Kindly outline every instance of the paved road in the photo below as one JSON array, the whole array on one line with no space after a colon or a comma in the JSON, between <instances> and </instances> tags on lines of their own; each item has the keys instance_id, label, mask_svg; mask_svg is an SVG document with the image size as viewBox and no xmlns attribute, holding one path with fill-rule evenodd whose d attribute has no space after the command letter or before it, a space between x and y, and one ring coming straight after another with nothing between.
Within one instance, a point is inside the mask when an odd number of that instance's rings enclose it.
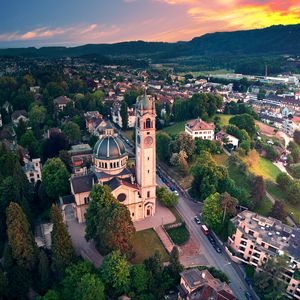
<instances>
[{"instance_id":1,"label":"paved road","mask_svg":"<svg viewBox=\"0 0 300 300\"><path fill-rule=\"evenodd\" d=\"M195 215L199 214L199 211L195 211L194 203L189 200L185 198L181 195L179 202L176 208L179 212L186 223L188 229L191 235L198 244L201 249L201 251L207 260L210 265L215 267L226 273L231 281L230 286L236 296L240 299L246 299L244 293L246 291L250 289L247 284L244 280L243 273L235 263L230 260L226 253L219 254L215 250L206 237L200 229L200 225L196 224L193 219ZM160 185L164 185L161 180L157 176L157 183Z\"/></svg>"}]
</instances>

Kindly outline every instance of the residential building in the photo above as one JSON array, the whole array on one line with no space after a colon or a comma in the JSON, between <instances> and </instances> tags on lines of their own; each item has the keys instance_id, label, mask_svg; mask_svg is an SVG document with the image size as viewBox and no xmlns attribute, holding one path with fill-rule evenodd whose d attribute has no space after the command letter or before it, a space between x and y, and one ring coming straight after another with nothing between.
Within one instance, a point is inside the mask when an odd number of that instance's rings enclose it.
<instances>
[{"instance_id":1,"label":"residential building","mask_svg":"<svg viewBox=\"0 0 300 300\"><path fill-rule=\"evenodd\" d=\"M289 265L285 272L282 275L281 279L287 282L288 285L287 292L291 299L300 299L300 253L299 249L300 241L300 229L296 227L291 227L271 217L264 217L250 211L245 210L232 219L232 221L236 229L235 233L230 237L228 237L228 245L235 254L232 258L236 261L254 266L258 270L267 262L268 258L285 254L289 260Z\"/></svg>"},{"instance_id":2,"label":"residential building","mask_svg":"<svg viewBox=\"0 0 300 300\"><path fill-rule=\"evenodd\" d=\"M291 137L293 137L295 130L299 130L299 126L290 119L284 119L282 125L282 131Z\"/></svg>"},{"instance_id":3,"label":"residential building","mask_svg":"<svg viewBox=\"0 0 300 300\"><path fill-rule=\"evenodd\" d=\"M53 100L54 104L58 109L59 110L64 110L66 106L70 103L72 103L72 100L69 98L65 96L60 96L58 97Z\"/></svg>"},{"instance_id":4,"label":"residential building","mask_svg":"<svg viewBox=\"0 0 300 300\"><path fill-rule=\"evenodd\" d=\"M222 282L218 279L214 278L208 270L201 270L194 268L192 269L187 269L180 273L181 277L178 298L180 300L209 300L237 300L237 299L228 285L224 282Z\"/></svg>"},{"instance_id":5,"label":"residential building","mask_svg":"<svg viewBox=\"0 0 300 300\"><path fill-rule=\"evenodd\" d=\"M216 134L216 140L220 141L221 143L226 145L231 144L234 150L238 148L239 144L239 139L223 131L221 131Z\"/></svg>"},{"instance_id":6,"label":"residential building","mask_svg":"<svg viewBox=\"0 0 300 300\"><path fill-rule=\"evenodd\" d=\"M17 110L13 112L11 116L12 121L15 126L17 126L19 123L21 119L23 122L27 122L28 120L28 116L26 111L24 110Z\"/></svg>"},{"instance_id":7,"label":"residential building","mask_svg":"<svg viewBox=\"0 0 300 300\"><path fill-rule=\"evenodd\" d=\"M80 224L85 221L84 216L85 212L90 201L89 195L92 188L95 184L108 185L116 199L128 207L131 217L133 221L141 220L154 215L156 207L156 162L155 121L156 115L154 98L150 96L145 95L138 97L136 115L136 162L134 171L127 167L128 154L122 141L110 126L107 127L103 135L94 146L93 153L93 160L91 169L86 173L84 169L80 169L77 174L82 176L72 176L70 180L71 186L71 191L75 201L75 216ZM78 167L80 167L80 161L78 161Z\"/></svg>"},{"instance_id":8,"label":"residential building","mask_svg":"<svg viewBox=\"0 0 300 300\"><path fill-rule=\"evenodd\" d=\"M214 135L215 125L212 123L208 123L199 118L196 119L188 122L187 122L185 126L185 132L192 136L193 139L199 138L202 139L214 140Z\"/></svg>"},{"instance_id":9,"label":"residential building","mask_svg":"<svg viewBox=\"0 0 300 300\"><path fill-rule=\"evenodd\" d=\"M40 158L37 158L30 160L29 156L25 156L23 160L24 160L24 166L22 167L25 174L29 182L34 183L35 183L42 180L41 173L41 165Z\"/></svg>"},{"instance_id":10,"label":"residential building","mask_svg":"<svg viewBox=\"0 0 300 300\"><path fill-rule=\"evenodd\" d=\"M120 112L120 107L119 103L116 103L112 108L111 110L112 114L112 118L113 122L119 126L121 129L123 125L122 120L122 118ZM127 110L128 122L127 126L129 127L127 128L133 128L135 127L136 119L135 109L133 108L129 108L128 106Z\"/></svg>"}]
</instances>

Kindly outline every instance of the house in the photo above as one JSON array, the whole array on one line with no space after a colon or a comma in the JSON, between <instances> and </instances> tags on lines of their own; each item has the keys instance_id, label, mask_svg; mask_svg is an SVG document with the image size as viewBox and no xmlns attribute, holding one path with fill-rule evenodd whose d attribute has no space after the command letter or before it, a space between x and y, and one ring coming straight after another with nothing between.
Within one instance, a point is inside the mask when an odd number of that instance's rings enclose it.
<instances>
[{"instance_id":1,"label":"house","mask_svg":"<svg viewBox=\"0 0 300 300\"><path fill-rule=\"evenodd\" d=\"M216 300L237 300L237 299L228 285L224 282L222 282L218 279L214 278L208 270L201 270L194 268L192 269L187 269L180 273L181 278L180 283L178 298L180 300L209 300L207 299Z\"/></svg>"},{"instance_id":2,"label":"house","mask_svg":"<svg viewBox=\"0 0 300 300\"><path fill-rule=\"evenodd\" d=\"M30 183L37 183L37 182L42 180L41 173L41 162L40 158L37 158L30 160L29 156L25 156L23 160L24 161L24 165L22 168L27 178Z\"/></svg>"},{"instance_id":3,"label":"house","mask_svg":"<svg viewBox=\"0 0 300 300\"><path fill-rule=\"evenodd\" d=\"M254 266L258 270L265 264L268 258L285 254L288 258L288 267L281 275L281 279L287 283L287 293L291 299L300 299L300 253L299 249L300 241L300 229L296 227L291 227L272 217L264 217L248 210L245 210L232 219L232 221L235 227L235 231L232 235L228 237L228 244L231 250L235 255L230 254L234 261Z\"/></svg>"},{"instance_id":4,"label":"house","mask_svg":"<svg viewBox=\"0 0 300 300\"><path fill-rule=\"evenodd\" d=\"M86 123L86 127L88 131L88 132L96 136L99 136L103 130L107 125L107 122L104 120L102 115L97 111L89 111L84 114L84 115Z\"/></svg>"},{"instance_id":5,"label":"house","mask_svg":"<svg viewBox=\"0 0 300 300\"><path fill-rule=\"evenodd\" d=\"M238 148L239 144L239 139L223 131L221 131L216 134L216 140L220 141L222 144L226 144L226 145L230 144L232 145L234 150L236 150Z\"/></svg>"},{"instance_id":6,"label":"house","mask_svg":"<svg viewBox=\"0 0 300 300\"><path fill-rule=\"evenodd\" d=\"M24 110L17 110L13 112L11 116L12 121L15 126L17 126L19 123L21 119L23 122L27 122L28 120L28 116L26 111Z\"/></svg>"},{"instance_id":7,"label":"house","mask_svg":"<svg viewBox=\"0 0 300 300\"><path fill-rule=\"evenodd\" d=\"M293 137L295 130L299 130L299 127L293 120L289 119L284 119L282 125L282 131L291 137Z\"/></svg>"},{"instance_id":8,"label":"house","mask_svg":"<svg viewBox=\"0 0 300 300\"><path fill-rule=\"evenodd\" d=\"M120 107L119 103L115 103L117 104L114 104L111 110L112 115L112 119L115 124L122 128L123 125L120 111ZM128 122L127 126L129 127L127 128L131 128L135 127L136 117L134 108L129 108L128 106L127 110Z\"/></svg>"},{"instance_id":9,"label":"house","mask_svg":"<svg viewBox=\"0 0 300 300\"><path fill-rule=\"evenodd\" d=\"M196 119L188 122L187 122L185 126L185 132L190 135L191 135L193 139L199 138L202 139L214 140L214 135L215 125L212 123L208 123L199 118Z\"/></svg>"},{"instance_id":10,"label":"house","mask_svg":"<svg viewBox=\"0 0 300 300\"><path fill-rule=\"evenodd\" d=\"M72 100L69 98L65 96L60 96L56 98L53 101L54 105L60 110L64 110L66 106L70 103L72 103Z\"/></svg>"}]
</instances>

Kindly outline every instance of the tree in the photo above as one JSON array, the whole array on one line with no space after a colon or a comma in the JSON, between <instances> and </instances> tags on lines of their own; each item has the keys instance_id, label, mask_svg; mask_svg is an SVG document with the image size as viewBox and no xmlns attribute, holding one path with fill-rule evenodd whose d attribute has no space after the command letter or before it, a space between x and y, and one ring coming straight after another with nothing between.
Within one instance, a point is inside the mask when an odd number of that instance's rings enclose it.
<instances>
[{"instance_id":1,"label":"tree","mask_svg":"<svg viewBox=\"0 0 300 300\"><path fill-rule=\"evenodd\" d=\"M32 158L39 157L40 152L39 145L39 144L32 131L30 130L28 131L26 131L21 137L19 142L21 146L28 149L29 153Z\"/></svg>"},{"instance_id":2,"label":"tree","mask_svg":"<svg viewBox=\"0 0 300 300\"><path fill-rule=\"evenodd\" d=\"M94 269L91 263L87 261L79 261L78 263L74 263L67 267L65 271L65 275L62 282L62 293L63 299L74 300L75 298L75 292L78 282L78 280L87 274L95 274Z\"/></svg>"},{"instance_id":3,"label":"tree","mask_svg":"<svg viewBox=\"0 0 300 300\"><path fill-rule=\"evenodd\" d=\"M101 280L94 274L85 274L84 276L79 279L79 282L75 290L75 300L103 300L105 299L104 290L104 286Z\"/></svg>"},{"instance_id":4,"label":"tree","mask_svg":"<svg viewBox=\"0 0 300 300\"><path fill-rule=\"evenodd\" d=\"M238 200L226 192L222 194L221 195L221 200L220 198L222 208L223 210L223 224L225 221L225 217L227 216L232 217L236 215L236 207L238 203Z\"/></svg>"},{"instance_id":5,"label":"tree","mask_svg":"<svg viewBox=\"0 0 300 300\"><path fill-rule=\"evenodd\" d=\"M7 216L6 222L7 224L7 228L8 242L11 248L13 257L16 261L18 266L31 270L34 268L36 261L37 248L34 239L32 232L30 230L30 226L24 213L21 208L17 203L11 202L8 207L6 212Z\"/></svg>"},{"instance_id":6,"label":"tree","mask_svg":"<svg viewBox=\"0 0 300 300\"><path fill-rule=\"evenodd\" d=\"M292 182L292 178L286 173L282 172L278 174L276 178L276 182L281 190L284 191L286 191L288 187L289 187Z\"/></svg>"},{"instance_id":7,"label":"tree","mask_svg":"<svg viewBox=\"0 0 300 300\"><path fill-rule=\"evenodd\" d=\"M130 273L129 264L125 258L121 255L120 251L114 251L109 254L105 256L100 270L102 278L104 282L108 287L112 287L115 291L117 295L126 292L129 286L130 282Z\"/></svg>"},{"instance_id":8,"label":"tree","mask_svg":"<svg viewBox=\"0 0 300 300\"><path fill-rule=\"evenodd\" d=\"M51 285L51 275L50 271L49 262L48 258L44 250L40 250L39 257L38 272L38 276L39 280L38 283L38 287L41 293L45 293L49 288Z\"/></svg>"},{"instance_id":9,"label":"tree","mask_svg":"<svg viewBox=\"0 0 300 300\"><path fill-rule=\"evenodd\" d=\"M248 154L250 150L250 142L248 141L242 141L240 144L240 148L244 150L246 155L248 155Z\"/></svg>"},{"instance_id":10,"label":"tree","mask_svg":"<svg viewBox=\"0 0 300 300\"><path fill-rule=\"evenodd\" d=\"M124 100L121 105L120 111L120 115L122 120L122 127L125 131L128 127L128 113L127 111L128 107L126 102Z\"/></svg>"},{"instance_id":11,"label":"tree","mask_svg":"<svg viewBox=\"0 0 300 300\"><path fill-rule=\"evenodd\" d=\"M132 250L132 241L135 231L128 208L113 197L112 193L108 186L95 185L90 194L92 200L86 212L85 219L86 217L86 239L89 240L94 239L100 252L106 254L113 250L120 250L121 253L130 255Z\"/></svg>"},{"instance_id":12,"label":"tree","mask_svg":"<svg viewBox=\"0 0 300 300\"><path fill-rule=\"evenodd\" d=\"M7 294L8 290L8 282L6 274L3 272L1 268L0 269L0 299L6 299Z\"/></svg>"},{"instance_id":13,"label":"tree","mask_svg":"<svg viewBox=\"0 0 300 300\"><path fill-rule=\"evenodd\" d=\"M43 160L45 161L49 158L55 157L58 156L60 151L63 150L67 150L69 147L69 143L66 137L63 133L59 133L57 132L51 134L49 139L46 140L43 146Z\"/></svg>"},{"instance_id":14,"label":"tree","mask_svg":"<svg viewBox=\"0 0 300 300\"><path fill-rule=\"evenodd\" d=\"M256 176L254 180L254 182L252 188L252 196L254 200L257 204L261 202L266 195L265 187L263 177L261 176Z\"/></svg>"},{"instance_id":15,"label":"tree","mask_svg":"<svg viewBox=\"0 0 300 300\"><path fill-rule=\"evenodd\" d=\"M298 204L300 201L300 181L296 180L294 180L290 185L287 190L287 200L292 204Z\"/></svg>"},{"instance_id":16,"label":"tree","mask_svg":"<svg viewBox=\"0 0 300 300\"><path fill-rule=\"evenodd\" d=\"M130 279L131 283L130 285L131 287L134 291L136 293L139 295L143 293L147 290L149 282L149 275L146 269L144 264L136 264L138 265L133 265L130 270Z\"/></svg>"},{"instance_id":17,"label":"tree","mask_svg":"<svg viewBox=\"0 0 300 300\"><path fill-rule=\"evenodd\" d=\"M181 171L185 174L187 174L189 166L187 160L188 157L184 150L181 150L178 154L178 164L180 168Z\"/></svg>"},{"instance_id":18,"label":"tree","mask_svg":"<svg viewBox=\"0 0 300 300\"><path fill-rule=\"evenodd\" d=\"M71 144L75 144L80 142L81 140L81 134L79 125L71 121L69 121L62 124L62 131L67 137Z\"/></svg>"},{"instance_id":19,"label":"tree","mask_svg":"<svg viewBox=\"0 0 300 300\"><path fill-rule=\"evenodd\" d=\"M242 114L240 115L235 115L234 117L230 118L229 123L235 125L240 129L242 129L246 130L250 137L254 137L256 131L254 117L248 114Z\"/></svg>"},{"instance_id":20,"label":"tree","mask_svg":"<svg viewBox=\"0 0 300 300\"><path fill-rule=\"evenodd\" d=\"M52 158L47 160L42 170L42 182L44 188L47 195L54 200L57 200L60 195L66 194L69 190L69 174L63 162L58 158Z\"/></svg>"},{"instance_id":21,"label":"tree","mask_svg":"<svg viewBox=\"0 0 300 300\"><path fill-rule=\"evenodd\" d=\"M156 152L159 160L163 161L164 162L168 162L170 158L170 151L169 147L171 142L171 138L167 133L163 132L156 134Z\"/></svg>"},{"instance_id":22,"label":"tree","mask_svg":"<svg viewBox=\"0 0 300 300\"><path fill-rule=\"evenodd\" d=\"M41 105L34 104L31 108L29 112L29 119L33 127L39 127L44 123L46 115L46 108Z\"/></svg>"},{"instance_id":23,"label":"tree","mask_svg":"<svg viewBox=\"0 0 300 300\"><path fill-rule=\"evenodd\" d=\"M294 135L294 140L299 146L300 144L300 131L299 130L295 130Z\"/></svg>"},{"instance_id":24,"label":"tree","mask_svg":"<svg viewBox=\"0 0 300 300\"><path fill-rule=\"evenodd\" d=\"M164 206L168 207L172 207L178 204L179 199L178 196L173 193L168 191L166 187L157 187L156 194L157 192L157 196L160 201L160 203Z\"/></svg>"},{"instance_id":25,"label":"tree","mask_svg":"<svg viewBox=\"0 0 300 300\"><path fill-rule=\"evenodd\" d=\"M223 213L221 203L220 194L218 193L214 193L205 199L204 202L202 210L202 220L208 227L213 229L214 230L219 229L222 224Z\"/></svg>"},{"instance_id":26,"label":"tree","mask_svg":"<svg viewBox=\"0 0 300 300\"><path fill-rule=\"evenodd\" d=\"M171 277L175 279L176 283L176 286L179 282L180 278L180 272L182 272L184 268L181 264L179 258L179 252L177 247L175 246L174 246L170 254L169 260L169 264L167 268L167 269L169 272Z\"/></svg>"},{"instance_id":27,"label":"tree","mask_svg":"<svg viewBox=\"0 0 300 300\"><path fill-rule=\"evenodd\" d=\"M53 255L52 254L53 260L52 265L55 272L60 276L64 273L65 268L71 264L75 259L75 254L71 239L68 233L66 226L63 221L63 219L58 207L53 204L51 208L51 219L53 223L53 229L51 233L52 246L51 248Z\"/></svg>"},{"instance_id":28,"label":"tree","mask_svg":"<svg viewBox=\"0 0 300 300\"><path fill-rule=\"evenodd\" d=\"M191 135L188 134L184 132L181 132L178 137L177 141L179 150L179 152L180 154L180 151L184 151L184 153L186 153L188 161L189 159L190 161L194 152L195 146L195 142L191 136Z\"/></svg>"},{"instance_id":29,"label":"tree","mask_svg":"<svg viewBox=\"0 0 300 300\"><path fill-rule=\"evenodd\" d=\"M285 209L285 206L283 202L279 201L275 201L275 202L272 208L270 215L275 218L282 221L286 221L285 220L288 214L287 213Z\"/></svg>"},{"instance_id":30,"label":"tree","mask_svg":"<svg viewBox=\"0 0 300 300\"><path fill-rule=\"evenodd\" d=\"M48 290L46 294L43 296L39 296L34 299L38 300L62 300L61 296L60 295L57 291L53 290Z\"/></svg>"}]
</instances>

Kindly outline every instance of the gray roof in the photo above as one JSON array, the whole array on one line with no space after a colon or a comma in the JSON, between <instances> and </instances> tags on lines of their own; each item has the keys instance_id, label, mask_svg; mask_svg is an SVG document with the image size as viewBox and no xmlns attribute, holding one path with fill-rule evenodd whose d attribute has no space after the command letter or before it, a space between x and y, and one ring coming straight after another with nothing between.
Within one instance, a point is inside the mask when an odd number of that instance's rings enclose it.
<instances>
[{"instance_id":1,"label":"gray roof","mask_svg":"<svg viewBox=\"0 0 300 300\"><path fill-rule=\"evenodd\" d=\"M94 175L92 174L86 174L88 175L80 176L79 176L71 178L71 183L75 194L92 191L91 190L94 182Z\"/></svg>"},{"instance_id":2,"label":"gray roof","mask_svg":"<svg viewBox=\"0 0 300 300\"><path fill-rule=\"evenodd\" d=\"M94 147L94 151L93 153L95 158L100 159L116 159L126 155L126 150L124 144L121 139L115 136L105 136L96 143Z\"/></svg>"}]
</instances>

